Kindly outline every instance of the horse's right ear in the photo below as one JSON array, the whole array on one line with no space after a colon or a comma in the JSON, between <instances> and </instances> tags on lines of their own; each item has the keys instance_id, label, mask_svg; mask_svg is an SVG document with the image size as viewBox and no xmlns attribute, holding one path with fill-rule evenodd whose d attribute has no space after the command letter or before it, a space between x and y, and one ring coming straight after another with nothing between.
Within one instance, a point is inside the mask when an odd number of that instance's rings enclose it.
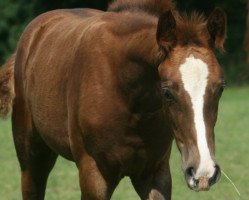
<instances>
[{"instance_id":1,"label":"horse's right ear","mask_svg":"<svg viewBox=\"0 0 249 200\"><path fill-rule=\"evenodd\" d=\"M176 34L176 21L174 16L173 15L172 11L169 10L169 11L164 12L159 18L156 35L159 46L167 52L168 52L175 46L177 41Z\"/></svg>"}]
</instances>

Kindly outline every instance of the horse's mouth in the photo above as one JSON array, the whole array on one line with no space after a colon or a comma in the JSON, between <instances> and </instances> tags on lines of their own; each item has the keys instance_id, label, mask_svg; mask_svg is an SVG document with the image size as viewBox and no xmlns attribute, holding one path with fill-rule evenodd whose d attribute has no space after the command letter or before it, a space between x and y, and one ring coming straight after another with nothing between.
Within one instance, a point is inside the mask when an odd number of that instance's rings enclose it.
<instances>
[{"instance_id":1,"label":"horse's mouth","mask_svg":"<svg viewBox=\"0 0 249 200\"><path fill-rule=\"evenodd\" d=\"M188 180L187 181L188 187L192 190L197 192L202 191L208 191L210 188L210 186L208 178L204 177L200 177L199 179L191 178Z\"/></svg>"},{"instance_id":2,"label":"horse's mouth","mask_svg":"<svg viewBox=\"0 0 249 200\"><path fill-rule=\"evenodd\" d=\"M206 175L204 176L200 176L198 177L195 173L194 168L192 167L187 168L185 172L185 178L189 188L192 190L197 191L195 192L202 191L208 191L212 185L213 185L219 181L221 175L221 171L219 165L216 164L214 168L215 168L213 175L211 177Z\"/></svg>"}]
</instances>

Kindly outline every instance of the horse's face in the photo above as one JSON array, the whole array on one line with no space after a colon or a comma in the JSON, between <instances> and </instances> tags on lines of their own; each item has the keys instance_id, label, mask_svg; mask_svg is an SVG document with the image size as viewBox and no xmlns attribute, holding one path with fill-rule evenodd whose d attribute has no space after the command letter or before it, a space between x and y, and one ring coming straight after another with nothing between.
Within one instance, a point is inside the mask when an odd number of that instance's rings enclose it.
<instances>
[{"instance_id":1,"label":"horse's face","mask_svg":"<svg viewBox=\"0 0 249 200\"><path fill-rule=\"evenodd\" d=\"M171 59L166 61L160 65L159 70L162 82L162 89L165 100L166 109L169 114L173 124L175 138L182 155L182 163L188 185L193 189L206 189L211 185L217 181L220 171L218 166L214 159L214 128L217 116L218 104L224 85L223 73L216 60L212 52L205 49L188 49L186 55L186 50L181 48L176 48L171 55ZM206 179L206 183L202 182L203 185L198 185L199 179ZM179 59L179 53L183 55Z\"/></svg>"},{"instance_id":2,"label":"horse's face","mask_svg":"<svg viewBox=\"0 0 249 200\"><path fill-rule=\"evenodd\" d=\"M189 45L185 46L178 42L178 37L173 35L177 32L174 31L170 38L173 38L174 45L172 46L167 59L159 65L159 74L161 79L163 95L165 99L165 108L173 125L175 139L182 156L182 165L187 183L190 188L194 190L206 190L220 178L220 169L214 158L214 127L217 119L218 103L224 87L224 79L223 72L216 59L213 50L212 45L210 40L213 39L213 46L217 48L220 41L223 45L225 34L225 24L226 18L222 11L218 9L210 17L207 23L207 26L211 23L212 29L208 26L206 30L212 37L207 37L206 46ZM161 43L168 50L169 43ZM174 27L174 22L171 21L170 27ZM212 24L217 22L217 16L219 17L218 24ZM172 19L168 15L168 20L172 20L173 16L171 15ZM158 39L160 44L160 33Z\"/></svg>"}]
</instances>

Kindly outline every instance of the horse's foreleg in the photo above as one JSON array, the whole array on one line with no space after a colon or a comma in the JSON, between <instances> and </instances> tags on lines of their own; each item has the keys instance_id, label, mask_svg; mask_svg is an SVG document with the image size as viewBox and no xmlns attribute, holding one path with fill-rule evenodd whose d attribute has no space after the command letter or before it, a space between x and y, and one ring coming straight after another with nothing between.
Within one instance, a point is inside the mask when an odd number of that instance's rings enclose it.
<instances>
[{"instance_id":1,"label":"horse's foreleg","mask_svg":"<svg viewBox=\"0 0 249 200\"><path fill-rule=\"evenodd\" d=\"M21 101L16 101L13 109L12 122L13 136L17 154L19 160L21 171L22 195L24 200L43 200L45 195L45 191L47 179L50 172L53 167L57 157L57 155L51 151L41 138L33 126L31 116L29 112L25 108Z\"/></svg>"},{"instance_id":2,"label":"horse's foreleg","mask_svg":"<svg viewBox=\"0 0 249 200\"><path fill-rule=\"evenodd\" d=\"M166 161L166 163L161 165L159 169L158 169L150 175L151 173L147 173L142 175L143 176L135 177L131 177L131 180L134 187L138 194L142 200L171 200L171 192L172 184L170 171L169 166Z\"/></svg>"},{"instance_id":3,"label":"horse's foreleg","mask_svg":"<svg viewBox=\"0 0 249 200\"><path fill-rule=\"evenodd\" d=\"M114 189L115 189L116 185L111 182L108 178L104 177L98 168L97 164L96 163L92 157L85 155L82 159L80 164L79 166L79 170L80 186L82 193L82 199L85 200L106 200L110 199Z\"/></svg>"},{"instance_id":4,"label":"horse's foreleg","mask_svg":"<svg viewBox=\"0 0 249 200\"><path fill-rule=\"evenodd\" d=\"M77 125L70 123L70 129L69 134L70 132L70 143L71 149L74 159L79 171L79 179L82 196L81 197L82 200L109 200L112 194L118 183L118 178L114 176L103 174L96 162L93 157L89 155L86 151L81 132ZM104 171L107 173L109 172Z\"/></svg>"}]
</instances>

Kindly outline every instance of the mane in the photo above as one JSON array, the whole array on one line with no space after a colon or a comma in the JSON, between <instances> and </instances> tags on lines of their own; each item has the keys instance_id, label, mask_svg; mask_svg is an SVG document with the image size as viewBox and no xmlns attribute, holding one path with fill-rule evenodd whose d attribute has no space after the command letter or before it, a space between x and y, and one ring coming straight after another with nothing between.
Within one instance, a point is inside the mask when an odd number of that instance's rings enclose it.
<instances>
[{"instance_id":1,"label":"mane","mask_svg":"<svg viewBox=\"0 0 249 200\"><path fill-rule=\"evenodd\" d=\"M178 41L184 46L191 44L193 44L199 46L205 46L204 42L207 42L207 38L209 38L209 35L207 31L206 26L207 21L203 15L199 13L194 11L188 15L187 13L180 13L176 12L174 13L176 20L178 32L177 30L178 36Z\"/></svg>"},{"instance_id":2,"label":"mane","mask_svg":"<svg viewBox=\"0 0 249 200\"><path fill-rule=\"evenodd\" d=\"M174 0L116 0L108 6L108 11L119 12L127 11L134 12L138 12L140 11L145 12L149 14L158 16L167 10L175 10L175 3L172 1Z\"/></svg>"}]
</instances>

